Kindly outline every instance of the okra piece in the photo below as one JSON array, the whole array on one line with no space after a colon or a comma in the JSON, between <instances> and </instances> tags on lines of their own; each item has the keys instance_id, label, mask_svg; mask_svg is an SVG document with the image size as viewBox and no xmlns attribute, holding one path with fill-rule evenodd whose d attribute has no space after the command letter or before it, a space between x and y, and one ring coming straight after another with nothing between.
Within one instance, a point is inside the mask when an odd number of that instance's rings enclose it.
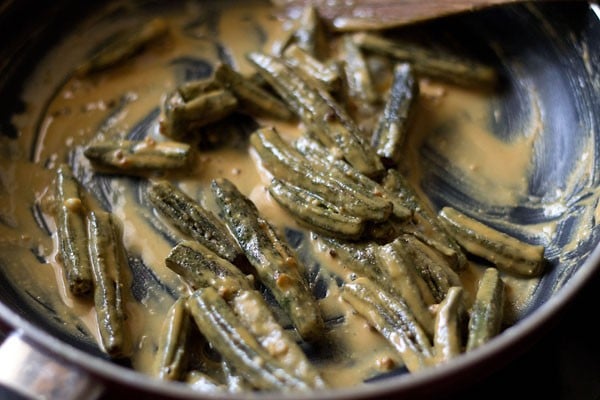
<instances>
[{"instance_id":1,"label":"okra piece","mask_svg":"<svg viewBox=\"0 0 600 400\"><path fill-rule=\"evenodd\" d=\"M344 60L343 64L348 93L351 100L359 107L365 105L369 106L374 104L379 100L378 95L374 88L369 70L365 59L361 50L352 39L351 35L344 35L342 38L342 45Z\"/></svg>"},{"instance_id":2,"label":"okra piece","mask_svg":"<svg viewBox=\"0 0 600 400\"><path fill-rule=\"evenodd\" d=\"M102 211L90 211L87 220L88 224L89 248L94 284L94 307L96 312L100 336L103 348L111 357L120 358L128 356L131 350L128 335L125 324L125 312L124 308L125 292L123 277L123 271L127 266L127 260L122 241L120 229L110 213Z\"/></svg>"},{"instance_id":3,"label":"okra piece","mask_svg":"<svg viewBox=\"0 0 600 400\"><path fill-rule=\"evenodd\" d=\"M163 323L159 340L154 369L154 375L161 379L178 381L183 379L188 366L189 344L191 329L191 318L186 307L187 297L179 297L170 308Z\"/></svg>"},{"instance_id":4,"label":"okra piece","mask_svg":"<svg viewBox=\"0 0 600 400\"><path fill-rule=\"evenodd\" d=\"M486 343L500 332L502 327L505 296L504 290L504 284L497 269L491 267L486 268L479 282L475 300L470 312L470 317L468 327L468 339L466 349L470 351Z\"/></svg>"},{"instance_id":5,"label":"okra piece","mask_svg":"<svg viewBox=\"0 0 600 400\"><path fill-rule=\"evenodd\" d=\"M301 348L291 334L282 327L268 308L261 293L257 291L246 291L241 292L229 301L232 308L240 320L256 338L259 343L266 349L269 354L287 370L291 372L312 388L323 388L327 386L317 370L310 362Z\"/></svg>"},{"instance_id":6,"label":"okra piece","mask_svg":"<svg viewBox=\"0 0 600 400\"><path fill-rule=\"evenodd\" d=\"M285 62L296 70L304 74L308 77L317 81L329 92L333 92L339 89L340 85L340 73L336 64L326 64L319 61L310 54L295 44L291 44L284 52L283 55Z\"/></svg>"},{"instance_id":7,"label":"okra piece","mask_svg":"<svg viewBox=\"0 0 600 400\"><path fill-rule=\"evenodd\" d=\"M177 273L189 284L194 288L213 287L230 306L241 322L255 337L258 342L267 350L270 355L290 371L295 371L295 374L312 387L322 387L324 384L318 373L310 363L301 349L288 332L283 329L276 319L261 293L254 289L251 283L245 275L233 265L218 256L198 243L189 241L178 243L171 251L166 260L167 267Z\"/></svg>"},{"instance_id":8,"label":"okra piece","mask_svg":"<svg viewBox=\"0 0 600 400\"><path fill-rule=\"evenodd\" d=\"M150 138L138 141L126 140L110 141L94 143L87 146L84 151L85 157L91 161L93 167L102 171L124 173L133 172L160 171L170 169L182 168L188 164L191 157L191 148L189 144L170 141L158 142Z\"/></svg>"},{"instance_id":9,"label":"okra piece","mask_svg":"<svg viewBox=\"0 0 600 400\"><path fill-rule=\"evenodd\" d=\"M451 287L443 301L439 305L435 320L434 348L437 361L441 363L449 360L457 356L463 352L463 324L466 314L462 287Z\"/></svg>"},{"instance_id":10,"label":"okra piece","mask_svg":"<svg viewBox=\"0 0 600 400\"><path fill-rule=\"evenodd\" d=\"M282 139L275 129L270 127L258 129L250 137L250 143L259 156L263 164L275 178L290 181L295 185L303 188L320 196L344 210L348 214L368 220L379 221L385 220L392 213L393 206L390 201L374 195L354 184L348 184L348 180L343 181L336 179L328 173L326 168L310 162L291 146Z\"/></svg>"},{"instance_id":11,"label":"okra piece","mask_svg":"<svg viewBox=\"0 0 600 400\"><path fill-rule=\"evenodd\" d=\"M447 81L460 85L490 87L494 86L498 79L496 70L491 67L469 59L463 58L438 50L434 50L413 44L406 43L398 40L391 40L375 34L361 32L353 35L354 42L362 49L383 55L399 61L407 62L412 64L417 74Z\"/></svg>"},{"instance_id":12,"label":"okra piece","mask_svg":"<svg viewBox=\"0 0 600 400\"><path fill-rule=\"evenodd\" d=\"M385 189L396 195L398 201L403 202L405 206L414 212L415 225L405 224L404 228L408 233L412 234L439 252L449 262L451 267L456 271L461 271L467 266L467 260L466 256L457 242L448 234L437 216L420 197L407 179L398 171L390 168L384 178L383 185Z\"/></svg>"},{"instance_id":13,"label":"okra piece","mask_svg":"<svg viewBox=\"0 0 600 400\"><path fill-rule=\"evenodd\" d=\"M160 130L162 134L176 140L182 139L193 133L198 129L209 124L220 120L231 114L238 106L237 98L229 91L224 89L217 89L198 95L186 103L177 89L166 97L162 107L162 116L160 122Z\"/></svg>"},{"instance_id":14,"label":"okra piece","mask_svg":"<svg viewBox=\"0 0 600 400\"><path fill-rule=\"evenodd\" d=\"M391 295L367 278L359 278L354 281L344 284L342 291L342 298L348 303L399 352L409 372L415 372L431 366L435 360L430 340L425 332L413 315L411 311L404 301Z\"/></svg>"},{"instance_id":15,"label":"okra piece","mask_svg":"<svg viewBox=\"0 0 600 400\"><path fill-rule=\"evenodd\" d=\"M311 389L308 385L281 366L258 342L254 336L239 320L231 308L212 286L196 290L189 298L187 304L193 318L201 333L231 366L255 387L264 390L306 390Z\"/></svg>"},{"instance_id":16,"label":"okra piece","mask_svg":"<svg viewBox=\"0 0 600 400\"><path fill-rule=\"evenodd\" d=\"M364 220L358 217L344 214L336 205L304 189L284 181L273 179L268 188L269 192L276 202L290 213L302 224L317 232L336 237L356 239L360 237L364 229Z\"/></svg>"},{"instance_id":17,"label":"okra piece","mask_svg":"<svg viewBox=\"0 0 600 400\"><path fill-rule=\"evenodd\" d=\"M183 100L184 102L188 102L199 96L203 95L205 93L223 89L223 85L215 79L214 75L209 78L194 80L185 82L177 87L177 91Z\"/></svg>"},{"instance_id":18,"label":"okra piece","mask_svg":"<svg viewBox=\"0 0 600 400\"><path fill-rule=\"evenodd\" d=\"M286 104L270 93L236 71L226 64L220 63L215 67L214 74L215 79L225 88L229 90L236 96L240 108L252 116L270 116L282 120L289 120L294 116L288 108Z\"/></svg>"},{"instance_id":19,"label":"okra piece","mask_svg":"<svg viewBox=\"0 0 600 400\"><path fill-rule=\"evenodd\" d=\"M285 241L281 239L273 227L265 220L261 216L253 202L242 194L233 183L226 179L218 179L212 181L211 187L228 226L234 235L250 263L255 269L260 280L270 291L277 302L290 318L298 333L304 340L311 341L321 338L324 325L319 307L309 288L298 260Z\"/></svg>"},{"instance_id":20,"label":"okra piece","mask_svg":"<svg viewBox=\"0 0 600 400\"><path fill-rule=\"evenodd\" d=\"M436 303L442 302L451 286L462 286L460 278L443 257L434 249L414 236L409 234L403 234L391 243L393 246L410 261L418 273L429 287Z\"/></svg>"},{"instance_id":21,"label":"okra piece","mask_svg":"<svg viewBox=\"0 0 600 400\"><path fill-rule=\"evenodd\" d=\"M63 268L68 289L74 296L81 296L91 292L93 285L93 275L88 250L86 219L87 210L82 197L83 189L74 176L68 165L62 164L57 168L56 183L56 199L57 203L56 216L56 221L59 250L59 255Z\"/></svg>"},{"instance_id":22,"label":"okra piece","mask_svg":"<svg viewBox=\"0 0 600 400\"><path fill-rule=\"evenodd\" d=\"M337 180L343 181L352 186L357 185L368 195L374 197L381 198L392 203L392 212L394 216L402 220L412 217L413 213L404 203L402 199L389 191L377 182L358 171L345 161L329 153L328 150L315 141L304 136L299 138L295 142L295 148L314 165L318 165L325 170Z\"/></svg>"},{"instance_id":23,"label":"okra piece","mask_svg":"<svg viewBox=\"0 0 600 400\"><path fill-rule=\"evenodd\" d=\"M79 75L86 75L112 67L121 63L136 54L144 47L151 42L168 34L168 24L163 18L155 18L137 29L122 33L111 40L111 42L78 67L76 71Z\"/></svg>"},{"instance_id":24,"label":"okra piece","mask_svg":"<svg viewBox=\"0 0 600 400\"><path fill-rule=\"evenodd\" d=\"M318 239L327 249L329 254L332 258L338 258L343 266L351 271L353 276L364 276L383 285L387 285L386 275L376 256L376 247L373 243L360 241L358 242L342 240L326 236L319 236Z\"/></svg>"},{"instance_id":25,"label":"okra piece","mask_svg":"<svg viewBox=\"0 0 600 400\"><path fill-rule=\"evenodd\" d=\"M376 150L377 154L381 157L384 164L389 166L396 165L400 158L408 127L413 115L416 101L419 94L419 88L418 83L413 74L411 65L407 63L400 63L395 66L393 76L393 80L383 112L381 114L373 134L371 144Z\"/></svg>"},{"instance_id":26,"label":"okra piece","mask_svg":"<svg viewBox=\"0 0 600 400\"><path fill-rule=\"evenodd\" d=\"M313 56L318 60L322 60L327 56L328 40L328 33L325 25L317 9L313 5L308 5L303 10L298 22L297 27L291 39L292 43L294 43L309 54Z\"/></svg>"},{"instance_id":27,"label":"okra piece","mask_svg":"<svg viewBox=\"0 0 600 400\"><path fill-rule=\"evenodd\" d=\"M415 318L420 324L428 335L433 338L434 319L424 298L432 299L433 296L429 290L421 277L403 254L392 243L379 247L376 254L380 263L388 275L395 293L400 295L412 312ZM426 292L422 294L423 287Z\"/></svg>"},{"instance_id":28,"label":"okra piece","mask_svg":"<svg viewBox=\"0 0 600 400\"><path fill-rule=\"evenodd\" d=\"M203 245L194 241L182 241L175 245L171 250L165 260L165 265L170 269L182 277L188 284L194 288L198 288L210 286L214 287L225 293L233 294L241 290L252 290L253 286L246 276L238 268Z\"/></svg>"},{"instance_id":29,"label":"okra piece","mask_svg":"<svg viewBox=\"0 0 600 400\"><path fill-rule=\"evenodd\" d=\"M468 252L488 260L506 273L526 277L535 277L541 274L543 270L545 248L540 245L533 245L520 240L503 232L499 231L468 216L451 207L444 207L439 213L440 218L447 230L462 247Z\"/></svg>"},{"instance_id":30,"label":"okra piece","mask_svg":"<svg viewBox=\"0 0 600 400\"><path fill-rule=\"evenodd\" d=\"M196 201L168 181L159 181L150 183L147 193L148 198L156 210L180 231L209 248L220 256L231 262L237 262L243 256L241 250L223 222L211 212L203 207Z\"/></svg>"},{"instance_id":31,"label":"okra piece","mask_svg":"<svg viewBox=\"0 0 600 400\"><path fill-rule=\"evenodd\" d=\"M351 118L327 92L313 81L308 81L296 72L281 59L257 52L251 52L247 57L249 61L284 100L290 108L317 137L327 148L340 150L347 162L362 173L371 177L379 176L383 171L383 165L372 147L367 143L359 129Z\"/></svg>"}]
</instances>

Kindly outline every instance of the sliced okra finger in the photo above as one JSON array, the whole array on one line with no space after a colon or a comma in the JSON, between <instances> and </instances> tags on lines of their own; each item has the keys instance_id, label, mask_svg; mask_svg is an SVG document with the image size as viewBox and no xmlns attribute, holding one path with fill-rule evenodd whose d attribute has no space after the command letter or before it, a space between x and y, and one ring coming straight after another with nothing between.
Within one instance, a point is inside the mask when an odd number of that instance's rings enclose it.
<instances>
[{"instance_id":1,"label":"sliced okra finger","mask_svg":"<svg viewBox=\"0 0 600 400\"><path fill-rule=\"evenodd\" d=\"M218 288L223 293L234 293L240 290L250 290L254 287L245 274L228 261L198 242L192 241L182 241L175 245L171 250L165 260L166 266L182 277L188 284L194 288L212 286Z\"/></svg>"},{"instance_id":2,"label":"sliced okra finger","mask_svg":"<svg viewBox=\"0 0 600 400\"><path fill-rule=\"evenodd\" d=\"M93 275L88 250L86 219L87 210L83 200L81 186L74 176L68 165L63 164L58 167L56 177L56 198L57 204L55 217L56 221L60 261L61 261L68 289L74 296L81 296L91 292L93 285Z\"/></svg>"},{"instance_id":3,"label":"sliced okra finger","mask_svg":"<svg viewBox=\"0 0 600 400\"><path fill-rule=\"evenodd\" d=\"M533 245L520 240L503 232L497 230L466 215L451 207L444 207L439 213L439 217L443 224L458 243L468 252L488 260L502 270L507 273L525 277L537 277L543 272L545 247L539 245Z\"/></svg>"},{"instance_id":4,"label":"sliced okra finger","mask_svg":"<svg viewBox=\"0 0 600 400\"><path fill-rule=\"evenodd\" d=\"M188 102L206 93L211 91L220 90L224 88L222 84L215 79L214 75L208 78L189 81L183 83L177 87L177 91L183 100L184 102Z\"/></svg>"},{"instance_id":5,"label":"sliced okra finger","mask_svg":"<svg viewBox=\"0 0 600 400\"><path fill-rule=\"evenodd\" d=\"M429 49L415 44L411 44L396 40L391 40L372 33L361 32L353 35L353 39L360 48L390 57L397 60L411 63L419 75L440 79L461 85L491 87L495 85L498 79L496 69L475 61L437 50Z\"/></svg>"},{"instance_id":6,"label":"sliced okra finger","mask_svg":"<svg viewBox=\"0 0 600 400\"><path fill-rule=\"evenodd\" d=\"M328 40L328 32L325 24L317 9L311 5L307 5L302 11L296 28L291 39L291 43L295 43L299 47L318 60L322 60L327 56Z\"/></svg>"},{"instance_id":7,"label":"sliced okra finger","mask_svg":"<svg viewBox=\"0 0 600 400\"><path fill-rule=\"evenodd\" d=\"M352 282L347 283L343 286L342 297L348 303L399 352L409 372L415 372L428 367L432 365L434 361L431 343L425 332L413 315L411 311L404 301L391 295L367 278L361 277Z\"/></svg>"},{"instance_id":8,"label":"sliced okra finger","mask_svg":"<svg viewBox=\"0 0 600 400\"><path fill-rule=\"evenodd\" d=\"M271 86L275 89L290 108L317 137L326 147L340 151L348 162L359 171L370 177L376 177L383 173L383 165L374 150L366 140L358 127L350 117L342 108L327 92L314 81L309 81L296 72L281 59L257 52L247 54L248 61L253 64Z\"/></svg>"},{"instance_id":9,"label":"sliced okra finger","mask_svg":"<svg viewBox=\"0 0 600 400\"><path fill-rule=\"evenodd\" d=\"M392 203L388 200L374 195L364 188L357 185L349 180L340 180L328 173L329 168L321 164L311 163L289 144L283 140L274 128L269 127L259 129L250 136L250 142L253 148L259 156L263 164L275 178L288 181L321 197L343 209L347 214L367 220L381 221L386 219L392 211L393 207Z\"/></svg>"},{"instance_id":10,"label":"sliced okra finger","mask_svg":"<svg viewBox=\"0 0 600 400\"><path fill-rule=\"evenodd\" d=\"M347 215L340 211L336 205L302 188L281 180L273 179L268 187L269 192L276 202L294 216L300 223L305 225L317 232L336 237L356 239L360 237L364 229L364 220L358 217Z\"/></svg>"},{"instance_id":11,"label":"sliced okra finger","mask_svg":"<svg viewBox=\"0 0 600 400\"><path fill-rule=\"evenodd\" d=\"M178 243L172 250L166 260L167 267L177 273L193 288L213 287L223 299L227 302L244 326L249 330L272 357L299 377L312 387L323 387L324 383L316 370L310 363L294 338L278 323L269 306L261 293L254 289L252 284L245 275L234 266L198 243L189 241Z\"/></svg>"},{"instance_id":12,"label":"sliced okra finger","mask_svg":"<svg viewBox=\"0 0 600 400\"><path fill-rule=\"evenodd\" d=\"M161 379L170 380L183 380L188 364L188 358L190 349L189 344L191 329L191 318L187 309L187 297L181 297L176 300L167 313L166 318L162 325L154 368L154 375Z\"/></svg>"},{"instance_id":13,"label":"sliced okra finger","mask_svg":"<svg viewBox=\"0 0 600 400\"><path fill-rule=\"evenodd\" d=\"M414 236L409 234L404 234L395 239L391 244L399 253L404 255L412 264L417 272L428 285L436 303L442 302L451 286L462 286L460 278L443 257L434 249Z\"/></svg>"},{"instance_id":14,"label":"sliced okra finger","mask_svg":"<svg viewBox=\"0 0 600 400\"><path fill-rule=\"evenodd\" d=\"M231 68L228 64L220 63L215 67L214 74L215 79L224 87L230 90L236 97L242 110L253 116L269 116L284 120L288 120L292 118L293 114L283 102L269 92Z\"/></svg>"},{"instance_id":15,"label":"sliced okra finger","mask_svg":"<svg viewBox=\"0 0 600 400\"><path fill-rule=\"evenodd\" d=\"M239 261L242 256L242 251L227 229L224 223L211 212L174 185L167 181L151 182L148 188L147 195L154 208L174 226L185 234L209 248L220 256L231 262Z\"/></svg>"},{"instance_id":16,"label":"sliced okra finger","mask_svg":"<svg viewBox=\"0 0 600 400\"><path fill-rule=\"evenodd\" d=\"M309 390L309 386L291 372L282 367L258 342L254 336L239 320L231 308L212 286L196 290L189 298L187 304L194 321L203 335L228 363L256 388L266 390Z\"/></svg>"},{"instance_id":17,"label":"sliced okra finger","mask_svg":"<svg viewBox=\"0 0 600 400\"><path fill-rule=\"evenodd\" d=\"M463 352L463 335L464 329L463 322L465 321L466 311L464 301L464 290L460 287L451 287L448 291L443 301L439 304L435 320L434 348L436 358L438 362L445 362L457 356Z\"/></svg>"},{"instance_id":18,"label":"sliced okra finger","mask_svg":"<svg viewBox=\"0 0 600 400\"><path fill-rule=\"evenodd\" d=\"M145 46L151 42L168 34L168 24L163 18L155 18L140 27L127 32L123 32L113 38L111 42L78 67L76 71L79 75L85 75L109 68L119 64L137 53Z\"/></svg>"},{"instance_id":19,"label":"sliced okra finger","mask_svg":"<svg viewBox=\"0 0 600 400\"><path fill-rule=\"evenodd\" d=\"M343 61L345 80L349 96L356 106L368 106L376 103L379 99L377 92L375 90L367 63L361 50L352 39L350 35L344 35L342 39L342 49L344 57L344 63Z\"/></svg>"},{"instance_id":20,"label":"sliced okra finger","mask_svg":"<svg viewBox=\"0 0 600 400\"><path fill-rule=\"evenodd\" d=\"M188 164L191 157L191 148L189 144L169 141L160 142L147 138L139 141L126 140L99 142L88 145L84 150L85 157L90 160L95 169L110 172L126 173L133 172L159 171L184 167Z\"/></svg>"},{"instance_id":21,"label":"sliced okra finger","mask_svg":"<svg viewBox=\"0 0 600 400\"><path fill-rule=\"evenodd\" d=\"M384 109L379 118L377 125L373 134L371 144L375 148L377 153L382 159L385 165L394 165L399 161L408 128L414 113L414 105L419 94L419 89L417 81L413 74L411 65L407 63L399 63L394 69L393 80Z\"/></svg>"},{"instance_id":22,"label":"sliced okra finger","mask_svg":"<svg viewBox=\"0 0 600 400\"><path fill-rule=\"evenodd\" d=\"M111 213L100 211L91 211L88 216L89 251L94 281L94 307L96 311L99 330L103 348L111 357L119 358L128 356L132 349L129 342L129 335L125 322L124 301L125 303L124 269L128 267L125 251L122 242L120 229Z\"/></svg>"},{"instance_id":23,"label":"sliced okra finger","mask_svg":"<svg viewBox=\"0 0 600 400\"><path fill-rule=\"evenodd\" d=\"M274 359L312 388L323 388L327 386L316 368L311 363L304 352L290 332L284 329L269 309L261 293L255 290L245 290L240 292L229 301L232 308L240 320Z\"/></svg>"},{"instance_id":24,"label":"sliced okra finger","mask_svg":"<svg viewBox=\"0 0 600 400\"><path fill-rule=\"evenodd\" d=\"M504 284L497 269L489 267L485 270L479 282L474 303L470 311L470 317L468 325L468 339L466 349L470 351L486 343L501 331L503 320L503 314L505 298L505 291Z\"/></svg>"},{"instance_id":25,"label":"sliced okra finger","mask_svg":"<svg viewBox=\"0 0 600 400\"><path fill-rule=\"evenodd\" d=\"M367 195L389 201L392 205L392 212L394 216L402 220L412 216L412 210L407 207L401 198L390 192L377 182L358 171L342 159L336 157L317 142L306 137L300 137L294 143L296 149L314 165L328 171L331 176L337 180L345 182L350 186L362 191Z\"/></svg>"},{"instance_id":26,"label":"sliced okra finger","mask_svg":"<svg viewBox=\"0 0 600 400\"><path fill-rule=\"evenodd\" d=\"M162 114L160 122L160 130L162 134L176 140L179 140L193 134L197 129L220 120L231 114L238 106L238 100L229 90L221 89L216 89L211 91L205 92L187 101L183 99L180 93L176 90L166 96L162 106Z\"/></svg>"},{"instance_id":27,"label":"sliced okra finger","mask_svg":"<svg viewBox=\"0 0 600 400\"><path fill-rule=\"evenodd\" d=\"M394 169L389 169L384 177L383 184L384 188L397 197L397 201L403 202L405 206L414 212L414 216L415 224L406 224L402 227L408 232L438 251L449 263L452 268L456 271L461 271L467 266L467 258L459 244L451 236L447 234L445 229L436 215L417 193L408 180L398 171Z\"/></svg>"},{"instance_id":28,"label":"sliced okra finger","mask_svg":"<svg viewBox=\"0 0 600 400\"><path fill-rule=\"evenodd\" d=\"M307 52L295 44L292 44L287 47L283 54L286 63L310 78L315 80L321 84L329 92L336 92L340 87L340 73L336 63L322 63Z\"/></svg>"},{"instance_id":29,"label":"sliced okra finger","mask_svg":"<svg viewBox=\"0 0 600 400\"><path fill-rule=\"evenodd\" d=\"M399 294L410 308L415 318L420 324L428 335L433 336L434 319L424 298L431 299L433 296L428 288L422 278L398 248L392 244L388 244L378 248L378 250L376 254L380 263L384 268L391 281L392 286L395 292Z\"/></svg>"},{"instance_id":30,"label":"sliced okra finger","mask_svg":"<svg viewBox=\"0 0 600 400\"><path fill-rule=\"evenodd\" d=\"M285 241L281 239L273 226L263 219L253 202L239 191L235 185L226 179L217 179L212 181L211 187L229 228L233 233L250 263L255 269L260 280L270 291L278 303L289 317L301 337L309 341L321 339L324 324L319 307L311 292L298 259Z\"/></svg>"}]
</instances>

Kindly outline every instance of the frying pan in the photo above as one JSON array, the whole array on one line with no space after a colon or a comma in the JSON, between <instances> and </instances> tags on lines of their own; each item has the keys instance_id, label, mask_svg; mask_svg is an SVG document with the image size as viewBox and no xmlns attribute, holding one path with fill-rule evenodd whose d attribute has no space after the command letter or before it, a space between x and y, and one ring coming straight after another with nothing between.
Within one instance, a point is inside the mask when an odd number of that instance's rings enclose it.
<instances>
[{"instance_id":1,"label":"frying pan","mask_svg":"<svg viewBox=\"0 0 600 400\"><path fill-rule=\"evenodd\" d=\"M423 158L429 165L420 185L435 205L460 204L463 209L480 210L483 218L493 222L500 214L505 222L500 228L509 231L519 226L555 220L557 228L547 248L548 270L540 282L528 307L522 311L517 323L488 344L445 365L414 375L392 373L363 386L319 393L321 398L374 398L391 394L405 397L434 394L447 388L450 382L469 382L515 357L524 346L542 336L544 330L564 309L600 266L598 214L600 159L600 32L600 10L596 4L556 2L551 4L517 5L496 8L477 13L453 16L405 28L412 35L450 44L471 55L497 66L502 74L502 93L496 101L506 119L490 122L491 129L501 139L510 141L530 117L532 92L539 112L541 133L535 144L533 170L529 178L529 198L515 207L500 208L485 204L456 189L445 167L436 162L436 153ZM141 394L146 398L192 399L201 395L181 385L158 381L106 359L86 335L65 329L63 320L42 302L32 301L32 294L16 288L0 266L0 326L7 337L0 349L2 381L22 392L63 399L96 398L107 386L131 394ZM20 138L10 118L24 111L27 105L22 102L20 93L37 62L65 34L71 33L81 18L96 12L99 3L70 1L41 2L22 0L0 2L0 31L4 41L0 50L0 133L4 146L2 157L11 156L5 149ZM145 7L161 7L159 1L145 1ZM266 394L260 398L280 398L293 396ZM297 394L293 398L315 398L315 394ZM138 282L137 287L148 287L148 282Z\"/></svg>"}]
</instances>

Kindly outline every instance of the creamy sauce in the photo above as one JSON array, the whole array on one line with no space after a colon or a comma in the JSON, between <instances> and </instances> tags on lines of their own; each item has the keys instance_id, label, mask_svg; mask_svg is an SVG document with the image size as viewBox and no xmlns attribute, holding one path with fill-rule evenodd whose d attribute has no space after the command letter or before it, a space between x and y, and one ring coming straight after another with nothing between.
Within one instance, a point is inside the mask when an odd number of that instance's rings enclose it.
<instances>
[{"instance_id":1,"label":"creamy sauce","mask_svg":"<svg viewBox=\"0 0 600 400\"><path fill-rule=\"evenodd\" d=\"M84 37L74 35L65 39L40 64L23 93L28 112L15 116L13 122L20 130L20 139L7 157L0 157L0 216L7 224L0 224L0 260L9 279L21 290L53 309L64 323L64 329L73 331L79 326L98 341L98 332L92 302L72 298L65 288L61 266L56 258L56 234L47 235L30 215L32 204L42 204L43 219L52 233L55 229L48 205L51 201L51 184L56 166L73 151L86 177L90 177L91 167L81 155L79 147L97 139L121 137L158 106L164 94L180 83L170 61L192 55L216 62L219 55L209 37L214 34L201 27L193 31L195 38L183 34L181 28L203 10L192 6L185 11L163 15L171 28L170 35L123 65L89 79L70 77L64 81L73 67L71 60L83 59L87 49L108 32L138 22L126 19L115 24L100 20L84 22L90 33ZM536 135L535 120L531 121L531 132L509 142L499 139L488 130L488 122L493 112L488 94L422 80L416 121L411 128L403 169L414 183L423 176L421 147L427 145L450 160L470 196L490 205L513 206L526 195L529 169ZM349 386L402 365L402 360L393 348L340 298L339 289L329 274L349 279L349 271L314 244L313 257L326 266L320 273L328 286L327 295L319 302L326 319L345 316L345 323L332 324L325 340L335 348L337 358L315 363L330 386ZM199 153L187 173L161 176L176 182L180 188L210 208L214 208L206 187L213 177L226 177L253 200L263 214L278 227L299 227L269 196L265 188L269 176L247 150L227 147ZM185 293L189 290L163 262L172 245L148 223L148 211L136 201L136 193L126 180L116 178L110 181L112 210L123 223L125 244L130 254L135 254L172 293ZM278 36L279 24L267 7L243 4L227 11L219 21L216 30L235 66L243 72L251 72L244 58L245 52L267 46ZM174 299L149 285L143 297L127 302L128 323L136 348L132 361L134 369L147 373L152 365L162 322ZM523 280L505 276L508 302L506 314L512 320L517 318L535 288L537 280ZM471 264L461 276L466 292L473 294L483 268ZM264 120L260 124L276 124L283 136L290 140L298 134L297 126ZM272 34L264 44L257 26ZM148 134L161 140L156 125ZM552 234L553 226L534 227Z\"/></svg>"}]
</instances>

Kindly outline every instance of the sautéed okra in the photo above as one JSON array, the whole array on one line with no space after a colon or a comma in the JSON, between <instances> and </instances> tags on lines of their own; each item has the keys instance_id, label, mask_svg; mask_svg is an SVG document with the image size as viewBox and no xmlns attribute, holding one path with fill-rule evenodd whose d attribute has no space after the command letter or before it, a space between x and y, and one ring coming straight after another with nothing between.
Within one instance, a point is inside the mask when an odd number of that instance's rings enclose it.
<instances>
[{"instance_id":1,"label":"saut\u00e9ed okra","mask_svg":"<svg viewBox=\"0 0 600 400\"><path fill-rule=\"evenodd\" d=\"M186 285L165 314L151 373L159 379L186 382L192 387L207 391L314 390L331 385L305 350L312 345L317 349L330 343L331 312L323 307L304 257L300 257L279 225L270 221L264 208L227 178L215 175L204 188L208 202L187 194L177 179L164 179L166 169L185 178L193 159L202 156L205 132L241 114L256 119L260 125L247 136L249 152L264 175L264 190L297 230L310 234L315 247L326 247L331 262L340 263L351 273L336 280L336 290L327 292L380 335L394 354L389 369L404 365L410 373L438 365L484 344L504 329L504 273L525 279L543 274L544 248L505 234L446 204L438 215L405 177L399 165L419 95L418 79L429 77L471 87L494 86L497 73L489 66L368 33L349 34L329 31L314 8L308 7L298 25L271 51L258 48L243 55L255 73L246 75L224 62L215 62L209 78L187 81L164 93L160 114L160 140L93 140L80 152L93 170L115 180L130 175L145 182L142 197L177 240L163 264ZM99 346L113 359L128 357L134 345L127 329L125 302L131 285L121 271L127 268L127 252L117 215L107 214L65 163L56 170L55 217L60 258L67 287L78 299L93 296L100 336ZM109 73L172 30L167 21L156 19L119 40L78 68L79 79L92 79L95 74ZM373 78L369 60L370 56L384 57L390 69L385 91ZM488 260L473 288L465 286L462 280L472 255ZM292 126L301 132L291 139L286 130ZM328 272L327 261L319 267Z\"/></svg>"}]
</instances>

